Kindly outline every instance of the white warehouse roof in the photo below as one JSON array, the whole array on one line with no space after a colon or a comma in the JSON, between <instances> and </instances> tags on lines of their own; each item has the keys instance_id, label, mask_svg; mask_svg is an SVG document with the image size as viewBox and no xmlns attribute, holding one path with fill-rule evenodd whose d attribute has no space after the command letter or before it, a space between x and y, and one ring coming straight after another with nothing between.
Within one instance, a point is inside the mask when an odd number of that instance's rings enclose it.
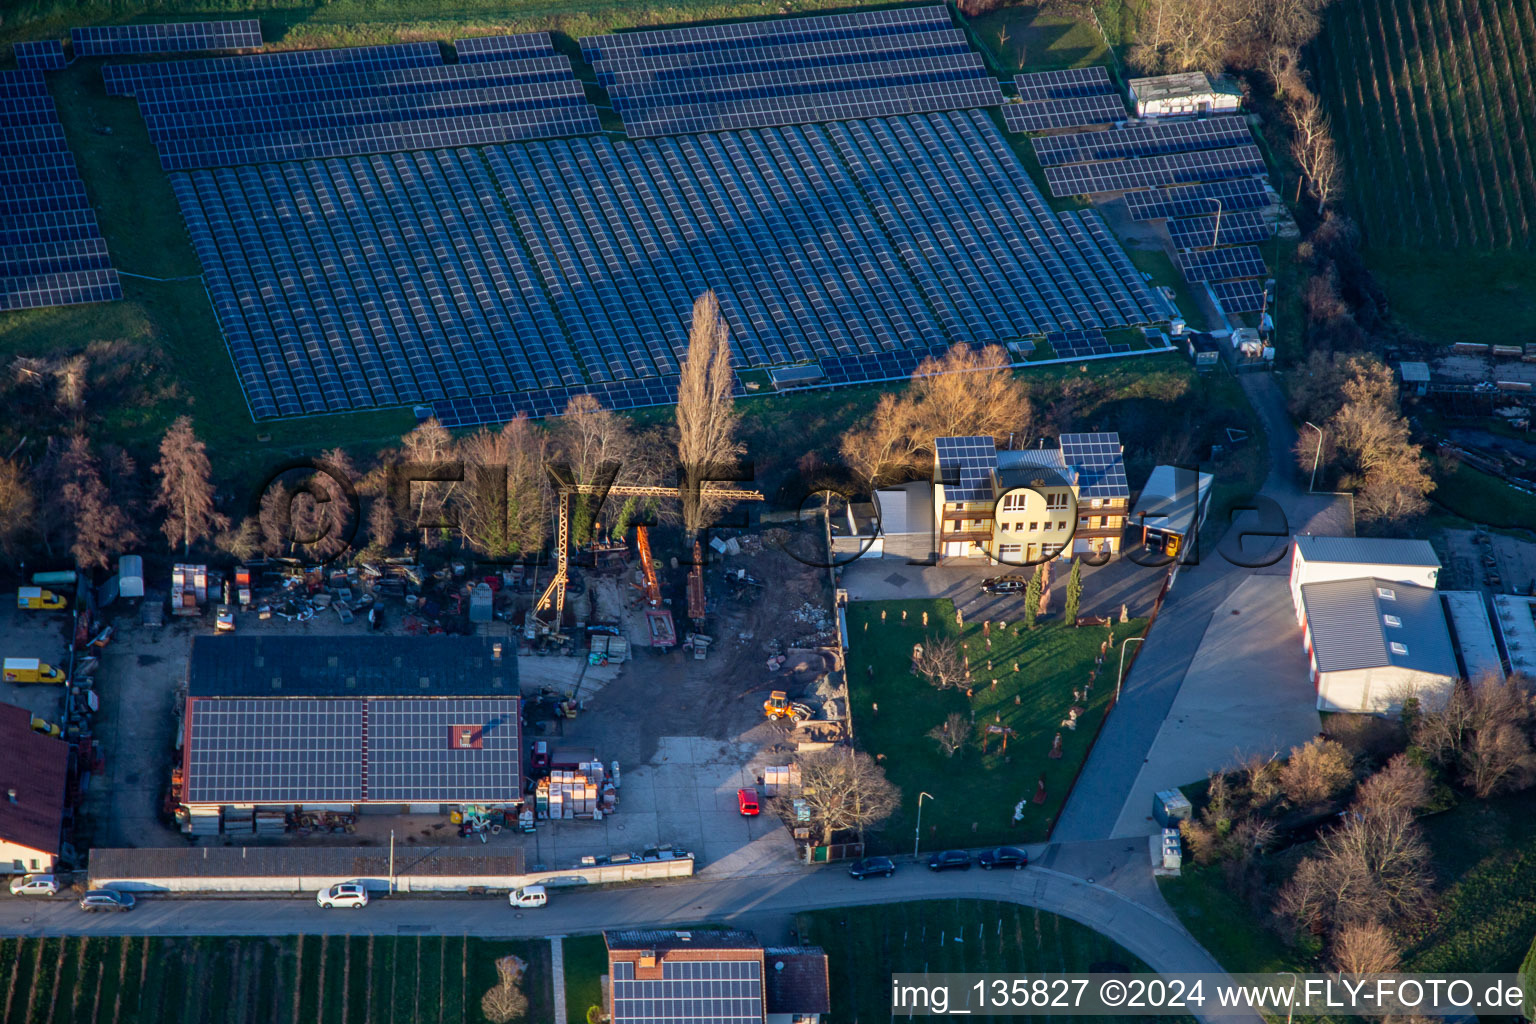
<instances>
[{"instance_id":1,"label":"white warehouse roof","mask_svg":"<svg viewBox=\"0 0 1536 1024\"><path fill-rule=\"evenodd\" d=\"M1395 538L1371 538L1298 535L1295 540L1298 551L1307 562L1330 563L1423 566L1438 568L1442 565L1429 542L1422 540Z\"/></svg>"},{"instance_id":2,"label":"white warehouse roof","mask_svg":"<svg viewBox=\"0 0 1536 1024\"><path fill-rule=\"evenodd\" d=\"M1318 672L1346 671L1390 666L1453 678L1461 676L1437 591L1400 582L1366 578L1306 584L1301 588Z\"/></svg>"}]
</instances>

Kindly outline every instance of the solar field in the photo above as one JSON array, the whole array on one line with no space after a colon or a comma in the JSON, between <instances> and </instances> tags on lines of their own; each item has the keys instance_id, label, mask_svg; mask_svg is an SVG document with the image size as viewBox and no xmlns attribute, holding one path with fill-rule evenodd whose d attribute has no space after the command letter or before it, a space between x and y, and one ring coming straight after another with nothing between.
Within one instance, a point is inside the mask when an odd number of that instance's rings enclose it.
<instances>
[{"instance_id":1,"label":"solar field","mask_svg":"<svg viewBox=\"0 0 1536 1024\"><path fill-rule=\"evenodd\" d=\"M77 57L223 51L262 47L260 24L255 18L235 21L210 21L102 26L76 28L71 31L72 49Z\"/></svg>"}]
</instances>

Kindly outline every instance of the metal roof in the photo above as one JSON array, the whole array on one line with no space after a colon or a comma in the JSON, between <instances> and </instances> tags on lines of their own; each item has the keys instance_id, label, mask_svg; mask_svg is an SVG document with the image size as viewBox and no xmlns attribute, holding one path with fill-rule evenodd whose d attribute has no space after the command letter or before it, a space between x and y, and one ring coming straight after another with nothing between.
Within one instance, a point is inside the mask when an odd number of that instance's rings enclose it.
<instances>
[{"instance_id":1,"label":"metal roof","mask_svg":"<svg viewBox=\"0 0 1536 1024\"><path fill-rule=\"evenodd\" d=\"M1186 72L1167 75L1129 79L1128 84L1132 95L1138 102L1146 102L1150 100L1210 94L1241 95L1240 91L1235 84L1221 78L1212 78L1203 72Z\"/></svg>"},{"instance_id":2,"label":"metal roof","mask_svg":"<svg viewBox=\"0 0 1536 1024\"><path fill-rule=\"evenodd\" d=\"M931 483L924 481L914 481L902 485L875 491L873 497L879 513L879 530L884 535L917 534L932 535L934 521Z\"/></svg>"},{"instance_id":3,"label":"metal roof","mask_svg":"<svg viewBox=\"0 0 1536 1024\"><path fill-rule=\"evenodd\" d=\"M1435 590L1410 584L1373 578L1363 578L1307 584L1301 588L1308 626L1319 673L1390 666L1453 678L1460 676L1443 609Z\"/></svg>"},{"instance_id":4,"label":"metal roof","mask_svg":"<svg viewBox=\"0 0 1536 1024\"><path fill-rule=\"evenodd\" d=\"M1430 370L1427 362L1419 361L1402 361L1399 365L1399 370L1402 380L1406 382L1428 382L1430 378Z\"/></svg>"},{"instance_id":5,"label":"metal roof","mask_svg":"<svg viewBox=\"0 0 1536 1024\"><path fill-rule=\"evenodd\" d=\"M1295 538L1297 550L1307 562L1373 565L1407 565L1440 568L1441 562L1428 541L1402 538L1375 538L1318 536L1302 534Z\"/></svg>"},{"instance_id":6,"label":"metal roof","mask_svg":"<svg viewBox=\"0 0 1536 1024\"><path fill-rule=\"evenodd\" d=\"M1480 591L1439 591L1440 595L1450 619L1465 675L1470 681L1489 676L1498 679L1504 679L1503 664L1488 614L1485 594Z\"/></svg>"},{"instance_id":7,"label":"metal roof","mask_svg":"<svg viewBox=\"0 0 1536 1024\"><path fill-rule=\"evenodd\" d=\"M326 697L511 696L519 694L515 644L504 643L500 659L495 656L495 641L485 637L442 636L424 637L330 636L274 637L225 635L194 637L189 670L189 694L193 697Z\"/></svg>"},{"instance_id":8,"label":"metal roof","mask_svg":"<svg viewBox=\"0 0 1536 1024\"><path fill-rule=\"evenodd\" d=\"M94 848L90 855L90 873L92 880L189 878L331 876L386 877L389 870L388 848L267 846L237 847L233 846ZM512 876L524 874L523 850L503 844L496 855L483 854L479 843L469 848L411 848L409 856L397 857L397 873L418 876Z\"/></svg>"},{"instance_id":9,"label":"metal roof","mask_svg":"<svg viewBox=\"0 0 1536 1024\"><path fill-rule=\"evenodd\" d=\"M1506 648L1513 671L1536 676L1536 598L1501 594L1493 597L1497 626Z\"/></svg>"},{"instance_id":10,"label":"metal roof","mask_svg":"<svg viewBox=\"0 0 1536 1024\"><path fill-rule=\"evenodd\" d=\"M1214 475L1178 466L1160 465L1155 467L1140 495L1132 513L1131 522L1134 526L1145 525L1148 529L1185 536L1189 534L1197 519L1197 510L1208 498Z\"/></svg>"}]
</instances>

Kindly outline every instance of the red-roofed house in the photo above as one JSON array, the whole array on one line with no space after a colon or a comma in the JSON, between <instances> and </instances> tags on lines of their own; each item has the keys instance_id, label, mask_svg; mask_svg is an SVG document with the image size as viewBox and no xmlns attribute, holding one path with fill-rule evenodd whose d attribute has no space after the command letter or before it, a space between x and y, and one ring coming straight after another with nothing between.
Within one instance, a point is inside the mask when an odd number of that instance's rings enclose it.
<instances>
[{"instance_id":1,"label":"red-roofed house","mask_svg":"<svg viewBox=\"0 0 1536 1024\"><path fill-rule=\"evenodd\" d=\"M0 763L0 857L0 874L47 873L55 868L60 849L65 804L68 746L64 741L32 731L30 713L22 708L0 703L0 749L6 752Z\"/></svg>"}]
</instances>

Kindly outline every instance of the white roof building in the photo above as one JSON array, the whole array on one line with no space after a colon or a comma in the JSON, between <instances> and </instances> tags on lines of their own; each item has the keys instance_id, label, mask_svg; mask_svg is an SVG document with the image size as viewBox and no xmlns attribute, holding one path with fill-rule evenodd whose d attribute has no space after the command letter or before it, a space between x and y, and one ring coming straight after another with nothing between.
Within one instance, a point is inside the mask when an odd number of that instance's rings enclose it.
<instances>
[{"instance_id":1,"label":"white roof building","mask_svg":"<svg viewBox=\"0 0 1536 1024\"><path fill-rule=\"evenodd\" d=\"M1406 698L1415 697L1432 707L1444 702L1461 674L1437 591L1397 580L1358 578L1309 583L1302 586L1306 615L1304 636L1320 711L1385 712L1400 710Z\"/></svg>"},{"instance_id":2,"label":"white roof building","mask_svg":"<svg viewBox=\"0 0 1536 1024\"><path fill-rule=\"evenodd\" d=\"M1524 596L1494 595L1494 619L1513 672L1520 673L1536 678L1536 598Z\"/></svg>"},{"instance_id":3,"label":"white roof building","mask_svg":"<svg viewBox=\"0 0 1536 1024\"><path fill-rule=\"evenodd\" d=\"M1450 619L1465 678L1475 681L1484 678L1501 680L1505 677L1502 661L1487 610L1485 595L1480 591L1441 591L1440 596Z\"/></svg>"},{"instance_id":4,"label":"white roof building","mask_svg":"<svg viewBox=\"0 0 1536 1024\"><path fill-rule=\"evenodd\" d=\"M1235 113L1241 109L1242 97L1240 87L1224 77L1213 79L1201 71L1160 76L1131 79L1128 84L1138 117L1153 118Z\"/></svg>"},{"instance_id":5,"label":"white roof building","mask_svg":"<svg viewBox=\"0 0 1536 1024\"><path fill-rule=\"evenodd\" d=\"M1410 539L1341 537L1298 535L1294 542L1290 584L1298 623L1304 624L1306 619L1302 588L1309 583L1368 578L1408 583L1434 590L1441 564L1431 545L1427 541Z\"/></svg>"}]
</instances>

